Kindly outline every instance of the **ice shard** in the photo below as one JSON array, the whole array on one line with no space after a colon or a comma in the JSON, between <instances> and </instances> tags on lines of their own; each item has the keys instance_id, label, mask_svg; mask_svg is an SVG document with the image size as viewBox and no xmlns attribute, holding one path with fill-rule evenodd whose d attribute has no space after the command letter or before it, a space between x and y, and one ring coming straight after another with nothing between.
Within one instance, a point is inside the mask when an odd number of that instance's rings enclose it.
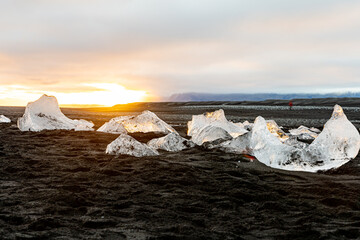
<instances>
[{"instance_id":1,"label":"ice shard","mask_svg":"<svg viewBox=\"0 0 360 240\"><path fill-rule=\"evenodd\" d=\"M205 114L197 115L192 116L192 120L188 122L188 135L194 137L200 133L205 128L209 126L220 128L221 128L229 133L232 137L236 137L245 133L248 132L244 127L243 124L236 124L227 120L225 116L224 111L221 109L214 112L210 112Z\"/></svg>"},{"instance_id":2,"label":"ice shard","mask_svg":"<svg viewBox=\"0 0 360 240\"><path fill-rule=\"evenodd\" d=\"M99 128L98 131L113 133L124 133L124 128L128 133L141 132L145 133L152 132L158 132L167 133L176 132L176 130L169 125L158 117L155 113L148 111L143 111L140 115L136 116L122 116L114 118L109 121Z\"/></svg>"},{"instance_id":3,"label":"ice shard","mask_svg":"<svg viewBox=\"0 0 360 240\"><path fill-rule=\"evenodd\" d=\"M310 130L308 127L302 125L296 129L290 129L289 132L292 136L296 136L298 139L303 140L314 140L319 135L315 132Z\"/></svg>"},{"instance_id":4,"label":"ice shard","mask_svg":"<svg viewBox=\"0 0 360 240\"><path fill-rule=\"evenodd\" d=\"M253 154L251 149L250 146L251 136L251 132L245 134L224 142L219 145L218 147L222 150L226 152L240 154L248 154L252 155Z\"/></svg>"},{"instance_id":5,"label":"ice shard","mask_svg":"<svg viewBox=\"0 0 360 240\"><path fill-rule=\"evenodd\" d=\"M100 127L97 131L102 132L104 132L116 134L127 134L127 131L122 124L118 122L118 118L114 118L107 122Z\"/></svg>"},{"instance_id":6,"label":"ice shard","mask_svg":"<svg viewBox=\"0 0 360 240\"><path fill-rule=\"evenodd\" d=\"M357 156L360 148L360 136L358 131L352 123L347 118L340 105L335 105L331 118L325 123L323 130L304 152L303 157L307 159L317 170L325 170L339 167Z\"/></svg>"},{"instance_id":7,"label":"ice shard","mask_svg":"<svg viewBox=\"0 0 360 240\"><path fill-rule=\"evenodd\" d=\"M91 122L84 120L73 120L68 118L62 113L60 109L56 97L44 95L34 102L31 102L27 104L24 115L18 119L17 126L22 131L36 131L49 130L62 129L66 130L87 131L91 131L94 124Z\"/></svg>"},{"instance_id":8,"label":"ice shard","mask_svg":"<svg viewBox=\"0 0 360 240\"><path fill-rule=\"evenodd\" d=\"M261 162L268 166L275 168L279 168L286 169L292 164L291 159L292 154L296 149L293 147L282 143L279 138L271 133L268 129L265 119L260 116L256 118L251 134L250 147L254 156ZM292 170L293 166L288 170Z\"/></svg>"},{"instance_id":9,"label":"ice shard","mask_svg":"<svg viewBox=\"0 0 360 240\"><path fill-rule=\"evenodd\" d=\"M268 130L281 141L283 142L287 140L289 137L277 124L274 120L267 120L266 122Z\"/></svg>"},{"instance_id":10,"label":"ice shard","mask_svg":"<svg viewBox=\"0 0 360 240\"><path fill-rule=\"evenodd\" d=\"M128 135L124 134L119 134L121 135L117 138L107 146L106 152L107 154L120 155L128 155L138 157L151 156L155 156L160 154L156 151L157 150L151 148L147 145L143 143L141 143L132 137Z\"/></svg>"},{"instance_id":11,"label":"ice shard","mask_svg":"<svg viewBox=\"0 0 360 240\"><path fill-rule=\"evenodd\" d=\"M11 121L9 118L3 115L0 115L0 123L10 123Z\"/></svg>"},{"instance_id":12,"label":"ice shard","mask_svg":"<svg viewBox=\"0 0 360 240\"><path fill-rule=\"evenodd\" d=\"M208 125L204 128L202 128L200 132L198 132L192 136L191 140L196 144L199 145L201 145L206 142L211 142L220 139L225 140L223 141L229 140L233 138L227 131L220 127L209 125Z\"/></svg>"},{"instance_id":13,"label":"ice shard","mask_svg":"<svg viewBox=\"0 0 360 240\"><path fill-rule=\"evenodd\" d=\"M165 136L160 138L153 139L148 142L148 146L154 149L159 149L172 152L176 152L181 151L187 148L194 146L194 143L180 136L178 133L172 132Z\"/></svg>"}]
</instances>

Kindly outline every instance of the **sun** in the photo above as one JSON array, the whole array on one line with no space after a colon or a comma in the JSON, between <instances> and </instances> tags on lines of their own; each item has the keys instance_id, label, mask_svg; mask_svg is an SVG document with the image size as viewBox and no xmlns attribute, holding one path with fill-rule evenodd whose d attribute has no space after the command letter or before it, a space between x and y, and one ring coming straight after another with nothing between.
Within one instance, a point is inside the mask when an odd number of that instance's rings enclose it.
<instances>
[{"instance_id":1,"label":"sun","mask_svg":"<svg viewBox=\"0 0 360 240\"><path fill-rule=\"evenodd\" d=\"M92 105L101 106L112 106L118 104L122 104L145 101L149 97L146 91L132 90L127 89L123 86L116 83L83 83L83 84L71 86L74 91L67 92L55 91L49 91L42 89L18 85L0 85L0 105L9 106L24 106L29 102L39 98L41 95L45 94L56 97L61 106L74 107L88 106Z\"/></svg>"},{"instance_id":2,"label":"sun","mask_svg":"<svg viewBox=\"0 0 360 240\"><path fill-rule=\"evenodd\" d=\"M129 90L122 86L118 84L112 83L89 83L84 85L92 87L97 90L88 92L72 93L55 93L61 105L69 105L73 104L82 105L91 105L93 104L107 106L112 106L116 104L123 104L143 101L146 95L146 91L133 90Z\"/></svg>"}]
</instances>

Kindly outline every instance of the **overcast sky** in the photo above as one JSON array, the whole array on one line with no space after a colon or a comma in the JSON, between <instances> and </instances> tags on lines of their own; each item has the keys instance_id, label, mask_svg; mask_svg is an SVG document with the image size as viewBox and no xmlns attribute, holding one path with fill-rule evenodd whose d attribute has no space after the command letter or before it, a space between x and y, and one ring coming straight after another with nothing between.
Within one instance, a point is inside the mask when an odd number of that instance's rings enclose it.
<instances>
[{"instance_id":1,"label":"overcast sky","mask_svg":"<svg viewBox=\"0 0 360 240\"><path fill-rule=\"evenodd\" d=\"M94 90L93 83L117 83L129 89L147 91L150 95L161 96L184 92L237 93L273 92L277 93L353 91L360 91L360 0L303 0L299 1L277 0L93 0L0 0L0 89L28 89L27 91L81 92Z\"/></svg>"}]
</instances>

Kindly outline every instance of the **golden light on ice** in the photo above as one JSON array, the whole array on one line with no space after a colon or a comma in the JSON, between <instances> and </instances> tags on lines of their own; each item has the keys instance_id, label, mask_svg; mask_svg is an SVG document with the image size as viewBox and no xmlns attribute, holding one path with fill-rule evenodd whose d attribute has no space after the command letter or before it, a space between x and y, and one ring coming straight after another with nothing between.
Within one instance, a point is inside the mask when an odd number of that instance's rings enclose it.
<instances>
[{"instance_id":1,"label":"golden light on ice","mask_svg":"<svg viewBox=\"0 0 360 240\"><path fill-rule=\"evenodd\" d=\"M146 91L129 90L122 86L117 84L111 83L93 83L84 85L96 88L96 90L90 92L70 93L58 93L54 95L58 98L60 104L87 104L85 105L94 104L108 106L112 106L116 104L125 104L127 103L143 101L146 94Z\"/></svg>"}]
</instances>

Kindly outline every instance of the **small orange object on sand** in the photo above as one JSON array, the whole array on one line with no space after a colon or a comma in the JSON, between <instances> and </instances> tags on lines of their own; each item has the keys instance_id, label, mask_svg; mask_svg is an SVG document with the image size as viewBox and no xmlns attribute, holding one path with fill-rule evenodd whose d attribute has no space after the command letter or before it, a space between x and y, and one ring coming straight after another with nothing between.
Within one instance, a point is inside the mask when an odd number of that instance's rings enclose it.
<instances>
[{"instance_id":1,"label":"small orange object on sand","mask_svg":"<svg viewBox=\"0 0 360 240\"><path fill-rule=\"evenodd\" d=\"M250 159L252 161L256 159L255 157L247 154L242 155L246 158Z\"/></svg>"}]
</instances>

